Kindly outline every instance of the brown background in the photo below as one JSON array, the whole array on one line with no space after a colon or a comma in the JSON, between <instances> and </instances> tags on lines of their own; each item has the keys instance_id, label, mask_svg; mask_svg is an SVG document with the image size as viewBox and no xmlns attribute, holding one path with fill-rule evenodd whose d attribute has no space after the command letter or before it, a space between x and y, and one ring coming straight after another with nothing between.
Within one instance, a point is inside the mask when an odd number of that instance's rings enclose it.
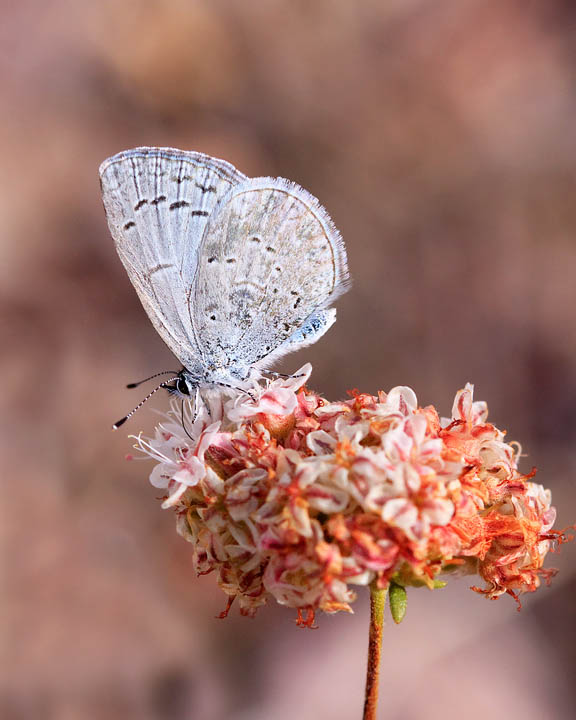
<instances>
[{"instance_id":1,"label":"brown background","mask_svg":"<svg viewBox=\"0 0 576 720\"><path fill-rule=\"evenodd\" d=\"M553 489L560 527L575 521L576 333L574 322L576 255L576 11L569 0L328 0L156 1L5 1L1 3L0 250L2 453L3 472L0 715L4 720L114 720L118 718L235 720L352 718L360 716L368 602L360 596L354 616L322 616L314 633L296 629L291 610L269 606L252 622L233 613L226 622L213 619L225 602L212 577L193 578L190 547L175 535L172 514L162 511L147 480L150 465L124 462L129 434L154 423L151 407L116 435L108 427L140 398L122 385L174 362L153 330L115 254L100 202L97 169L104 157L144 143L200 150L229 160L249 175L282 175L303 184L327 207L346 240L355 287L339 302L339 322L319 344L283 361L289 371L310 359L316 367L311 384L335 400L353 386L369 392L405 383L447 415L455 391L470 379L491 408L491 418L525 446L524 470L539 466L538 480ZM412 591L406 623L386 630L381 717L409 720L445 718L566 718L574 709L574 645L575 550L570 545L548 562L563 569L553 586L527 598L520 615L509 597L492 604L469 591L466 578L437 593Z\"/></svg>"}]
</instances>

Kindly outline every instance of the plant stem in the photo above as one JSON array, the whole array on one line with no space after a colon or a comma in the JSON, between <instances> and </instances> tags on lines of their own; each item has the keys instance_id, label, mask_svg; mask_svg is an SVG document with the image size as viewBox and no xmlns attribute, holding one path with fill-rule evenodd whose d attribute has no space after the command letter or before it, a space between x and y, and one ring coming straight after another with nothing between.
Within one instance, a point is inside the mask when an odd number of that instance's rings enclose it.
<instances>
[{"instance_id":1,"label":"plant stem","mask_svg":"<svg viewBox=\"0 0 576 720\"><path fill-rule=\"evenodd\" d=\"M365 698L363 720L376 720L378 697L378 690L384 620L384 611L388 589L388 585L384 588L378 588L376 579L370 584L370 620L368 653Z\"/></svg>"}]
</instances>

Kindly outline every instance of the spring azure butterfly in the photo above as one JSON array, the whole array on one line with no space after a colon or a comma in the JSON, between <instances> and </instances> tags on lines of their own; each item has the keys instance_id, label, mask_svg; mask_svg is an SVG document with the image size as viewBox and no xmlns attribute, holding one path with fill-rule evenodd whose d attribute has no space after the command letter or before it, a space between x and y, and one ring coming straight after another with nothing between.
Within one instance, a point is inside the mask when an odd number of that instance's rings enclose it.
<instances>
[{"instance_id":1,"label":"spring azure butterfly","mask_svg":"<svg viewBox=\"0 0 576 720\"><path fill-rule=\"evenodd\" d=\"M316 342L336 320L336 312L330 305L348 286L346 253L342 239L325 210L313 196L295 183L281 178L248 178L227 162L201 153L167 148L142 147L122 152L104 161L100 168L102 194L109 227L121 260L154 327L183 365L171 390L188 397L200 387L219 385L241 387L254 371L264 369L280 356Z\"/></svg>"}]
</instances>

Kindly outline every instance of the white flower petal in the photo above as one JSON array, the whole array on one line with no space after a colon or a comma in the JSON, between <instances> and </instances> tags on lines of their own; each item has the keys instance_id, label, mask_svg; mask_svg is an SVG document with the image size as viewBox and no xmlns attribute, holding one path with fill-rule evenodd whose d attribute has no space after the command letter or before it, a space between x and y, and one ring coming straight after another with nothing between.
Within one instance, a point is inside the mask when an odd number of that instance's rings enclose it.
<instances>
[{"instance_id":1,"label":"white flower petal","mask_svg":"<svg viewBox=\"0 0 576 720\"><path fill-rule=\"evenodd\" d=\"M404 415L408 415L414 412L418 406L417 397L414 391L409 386L396 386L387 395L386 405L390 407L393 411L399 412Z\"/></svg>"},{"instance_id":2,"label":"white flower petal","mask_svg":"<svg viewBox=\"0 0 576 720\"><path fill-rule=\"evenodd\" d=\"M154 467L149 476L150 483L155 487L164 489L167 488L170 481L177 466L171 466L161 463Z\"/></svg>"}]
</instances>

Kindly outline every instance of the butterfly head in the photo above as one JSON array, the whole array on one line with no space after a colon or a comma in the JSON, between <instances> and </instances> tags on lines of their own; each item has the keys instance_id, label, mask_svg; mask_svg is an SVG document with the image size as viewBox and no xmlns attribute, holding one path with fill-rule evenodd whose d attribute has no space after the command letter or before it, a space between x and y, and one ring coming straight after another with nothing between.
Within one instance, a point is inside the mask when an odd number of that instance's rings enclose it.
<instances>
[{"instance_id":1,"label":"butterfly head","mask_svg":"<svg viewBox=\"0 0 576 720\"><path fill-rule=\"evenodd\" d=\"M183 368L178 374L178 376L171 385L167 385L166 388L171 395L179 398L188 399L193 396L200 383L199 379L193 376L190 372Z\"/></svg>"}]
</instances>

